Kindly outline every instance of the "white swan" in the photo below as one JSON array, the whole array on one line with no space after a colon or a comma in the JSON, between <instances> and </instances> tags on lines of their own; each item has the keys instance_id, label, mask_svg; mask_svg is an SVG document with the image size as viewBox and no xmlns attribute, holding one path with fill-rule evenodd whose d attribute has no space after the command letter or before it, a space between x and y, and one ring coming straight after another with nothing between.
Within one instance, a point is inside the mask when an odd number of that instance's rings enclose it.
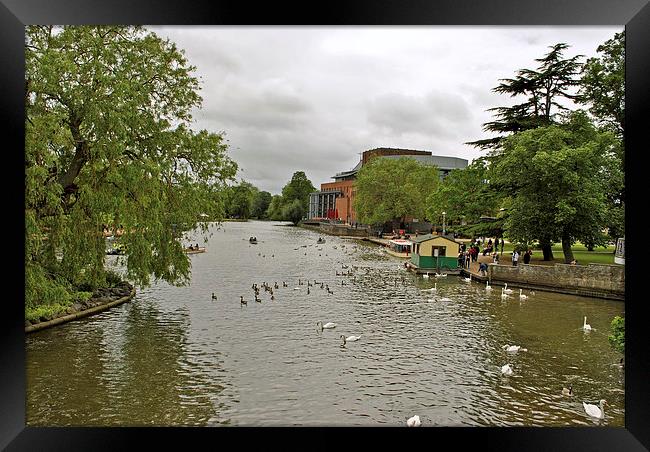
<instances>
[{"instance_id":1,"label":"white swan","mask_svg":"<svg viewBox=\"0 0 650 452\"><path fill-rule=\"evenodd\" d=\"M492 288L489 284L489 281L486 281L486 291L488 291L492 290Z\"/></svg>"},{"instance_id":2,"label":"white swan","mask_svg":"<svg viewBox=\"0 0 650 452\"><path fill-rule=\"evenodd\" d=\"M583 406L586 413L590 416L600 419L604 419L604 406L607 400L601 399L598 406L593 404L590 404L583 402Z\"/></svg>"},{"instance_id":3,"label":"white swan","mask_svg":"<svg viewBox=\"0 0 650 452\"><path fill-rule=\"evenodd\" d=\"M504 291L503 287L501 293L501 298L504 299L508 297L508 294Z\"/></svg>"},{"instance_id":4,"label":"white swan","mask_svg":"<svg viewBox=\"0 0 650 452\"><path fill-rule=\"evenodd\" d=\"M507 294L510 294L514 291L511 289L507 289L507 283L505 283L505 287L503 288L503 292Z\"/></svg>"},{"instance_id":5,"label":"white swan","mask_svg":"<svg viewBox=\"0 0 650 452\"><path fill-rule=\"evenodd\" d=\"M523 295L522 291L524 290L520 288L519 298L522 299L527 299L528 297L529 296Z\"/></svg>"},{"instance_id":6,"label":"white swan","mask_svg":"<svg viewBox=\"0 0 650 452\"><path fill-rule=\"evenodd\" d=\"M428 273L422 275L423 278L429 278L429 272L426 272Z\"/></svg>"},{"instance_id":7,"label":"white swan","mask_svg":"<svg viewBox=\"0 0 650 452\"><path fill-rule=\"evenodd\" d=\"M471 282L471 273L470 276L468 278L464 278L463 281L467 282Z\"/></svg>"},{"instance_id":8,"label":"white swan","mask_svg":"<svg viewBox=\"0 0 650 452\"><path fill-rule=\"evenodd\" d=\"M510 364L505 364L505 365L501 367L501 370L502 374L507 375L511 375L513 374L513 370Z\"/></svg>"},{"instance_id":9,"label":"white swan","mask_svg":"<svg viewBox=\"0 0 650 452\"><path fill-rule=\"evenodd\" d=\"M527 349L517 345L505 345L502 347L506 352L516 353L520 351L524 351L523 352L527 351Z\"/></svg>"},{"instance_id":10,"label":"white swan","mask_svg":"<svg viewBox=\"0 0 650 452\"><path fill-rule=\"evenodd\" d=\"M584 319L583 328L584 331L591 331L592 329L592 327L588 324L587 323L587 318L585 315Z\"/></svg>"},{"instance_id":11,"label":"white swan","mask_svg":"<svg viewBox=\"0 0 650 452\"><path fill-rule=\"evenodd\" d=\"M316 326L320 326L321 330L326 329L331 329L336 327L337 325L336 323L330 322L323 324L322 322L318 321Z\"/></svg>"},{"instance_id":12,"label":"white swan","mask_svg":"<svg viewBox=\"0 0 650 452\"><path fill-rule=\"evenodd\" d=\"M354 335L346 337L343 335L340 336L343 341L342 346L346 346L344 345L348 342L352 342L357 341L361 338L360 334L359 336L354 336Z\"/></svg>"},{"instance_id":13,"label":"white swan","mask_svg":"<svg viewBox=\"0 0 650 452\"><path fill-rule=\"evenodd\" d=\"M442 273L440 274L436 274L433 276L438 277L446 277L449 275Z\"/></svg>"},{"instance_id":14,"label":"white swan","mask_svg":"<svg viewBox=\"0 0 650 452\"><path fill-rule=\"evenodd\" d=\"M408 419L407 422L407 426L410 427L418 427L422 424L418 415L414 415L414 416Z\"/></svg>"},{"instance_id":15,"label":"white swan","mask_svg":"<svg viewBox=\"0 0 650 452\"><path fill-rule=\"evenodd\" d=\"M421 289L424 291L428 291L433 292L437 291L437 283L434 283L434 287L429 289Z\"/></svg>"}]
</instances>

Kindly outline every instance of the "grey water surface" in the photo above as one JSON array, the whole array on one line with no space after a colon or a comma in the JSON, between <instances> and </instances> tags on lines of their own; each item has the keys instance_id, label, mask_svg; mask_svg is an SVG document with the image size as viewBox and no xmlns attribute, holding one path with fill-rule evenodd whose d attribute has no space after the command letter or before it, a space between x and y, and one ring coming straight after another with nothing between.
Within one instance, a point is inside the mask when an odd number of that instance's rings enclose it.
<instances>
[{"instance_id":1,"label":"grey water surface","mask_svg":"<svg viewBox=\"0 0 650 452\"><path fill-rule=\"evenodd\" d=\"M622 355L611 348L607 338L612 317L624 314L624 303L538 291L521 302L517 292L503 301L497 286L488 294L483 284L453 276L425 279L403 269L403 260L385 254L380 247L354 239L326 236L326 244L316 245L319 233L275 222L248 221L213 225L206 241L199 234L190 238L208 250L192 256L192 284L178 288L161 281L139 292L133 300L103 313L26 336L27 426L224 426L403 426L409 417L418 414L425 426L624 426L624 370L617 366ZM606 398L605 419L596 421L586 415L581 402L595 403ZM261 289L261 302L255 302L252 284L279 284L273 296ZM523 346L528 351L512 354L501 349L506 344ZM361 340L342 345L341 335L361 335ZM317 321L337 323L334 329L317 330ZM508 362L514 368L513 376L502 376L501 367ZM582 329L584 315L594 330L586 334ZM562 396L562 387L573 386L573 397ZM248 237L257 236L258 245L248 244ZM242 294L248 305L239 303Z\"/></svg>"}]
</instances>

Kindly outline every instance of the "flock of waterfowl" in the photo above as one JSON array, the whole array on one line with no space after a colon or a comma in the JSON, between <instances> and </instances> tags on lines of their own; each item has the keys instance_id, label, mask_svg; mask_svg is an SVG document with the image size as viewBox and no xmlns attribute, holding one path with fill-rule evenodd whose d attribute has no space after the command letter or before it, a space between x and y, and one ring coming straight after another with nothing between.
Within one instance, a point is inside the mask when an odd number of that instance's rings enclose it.
<instances>
[{"instance_id":1,"label":"flock of waterfowl","mask_svg":"<svg viewBox=\"0 0 650 452\"><path fill-rule=\"evenodd\" d=\"M388 277L384 271L362 266L341 264L341 271L335 270L335 276L346 276L351 278L350 284L369 282L390 287L404 286L409 285L404 274L404 268L399 267L392 278ZM271 301L275 301L275 290L290 288L286 281L270 284L265 281L260 284L254 283L250 286L254 293L254 301L258 303L262 302L260 295L261 288L270 296ZM312 287L327 291L329 296L334 294L328 283L314 279L307 279L299 278L297 287L293 287L294 292L306 288L306 294L310 295ZM597 419L604 419L604 399L597 405L583 402L583 407L586 414ZM347 343L359 341L362 335L350 335L340 334L341 347L345 347ZM527 352L527 349L519 345L506 344L502 348L507 353ZM324 323L319 320L316 324L317 331L332 330L339 326L333 322ZM417 414L406 420L406 425L410 427L422 426L422 422ZM513 375L515 371L509 362L500 367L502 375L507 376ZM501 289L501 300L506 300L514 293L513 289L508 289L507 282ZM535 296L535 291L530 291L528 296L523 293L523 289L519 289L519 300L526 300L531 296ZM570 384L568 388L564 387L561 392L563 396L574 396L573 388ZM438 293L437 281L432 288L419 289L423 292ZM591 327L588 323L585 316L582 328L585 332L591 331ZM490 294L493 289L488 280L485 285L485 291ZM239 300L241 307L249 303L242 294ZM433 273L434 278L445 278L448 274L440 273ZM462 279L463 282L472 283L472 274ZM318 246L322 244L317 242L316 249L321 257L323 249ZM439 297L438 301L449 302L453 300L446 297ZM313 245L303 245L293 250L302 252L299 248L306 248ZM430 273L419 275L425 279L430 278ZM218 300L217 294L212 292L212 300ZM341 286L346 286L345 281L341 279ZM266 255L260 252L258 257L266 257ZM345 245L341 245L342 249L346 252ZM358 247L354 245L350 249L354 250ZM432 298L427 301L436 301Z\"/></svg>"}]
</instances>

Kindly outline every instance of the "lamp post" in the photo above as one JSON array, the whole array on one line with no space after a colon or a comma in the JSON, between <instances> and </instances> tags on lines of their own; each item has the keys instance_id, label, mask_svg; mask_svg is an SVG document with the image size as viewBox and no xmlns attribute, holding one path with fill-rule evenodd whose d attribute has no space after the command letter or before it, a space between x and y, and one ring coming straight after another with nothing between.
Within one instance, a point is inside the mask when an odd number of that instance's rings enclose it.
<instances>
[{"instance_id":1,"label":"lamp post","mask_svg":"<svg viewBox=\"0 0 650 452\"><path fill-rule=\"evenodd\" d=\"M443 233L442 235L444 236L446 232L445 225L446 212L443 211L442 213L443 217Z\"/></svg>"}]
</instances>

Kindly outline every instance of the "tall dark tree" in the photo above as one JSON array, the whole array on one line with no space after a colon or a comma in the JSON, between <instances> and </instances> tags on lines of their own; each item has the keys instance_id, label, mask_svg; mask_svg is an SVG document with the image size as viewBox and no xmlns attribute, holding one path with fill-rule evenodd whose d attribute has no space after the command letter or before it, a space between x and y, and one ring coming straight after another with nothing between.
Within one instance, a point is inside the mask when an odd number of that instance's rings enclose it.
<instances>
[{"instance_id":1,"label":"tall dark tree","mask_svg":"<svg viewBox=\"0 0 650 452\"><path fill-rule=\"evenodd\" d=\"M568 109L559 101L563 99L575 100L577 96L573 91L579 83L577 76L580 71L581 65L578 60L583 55L577 55L571 58L565 59L562 53L570 46L564 43L560 43L550 46L551 51L541 58L535 59L539 64L537 69L519 69L514 78L500 79L501 83L491 90L497 93L509 95L510 97L525 96L526 100L522 103L507 107L495 107L487 110L493 112L496 120L483 124L483 131L499 134L495 137L466 143L485 149L499 150L502 140L510 134L549 125L554 122L554 113Z\"/></svg>"}]
</instances>

